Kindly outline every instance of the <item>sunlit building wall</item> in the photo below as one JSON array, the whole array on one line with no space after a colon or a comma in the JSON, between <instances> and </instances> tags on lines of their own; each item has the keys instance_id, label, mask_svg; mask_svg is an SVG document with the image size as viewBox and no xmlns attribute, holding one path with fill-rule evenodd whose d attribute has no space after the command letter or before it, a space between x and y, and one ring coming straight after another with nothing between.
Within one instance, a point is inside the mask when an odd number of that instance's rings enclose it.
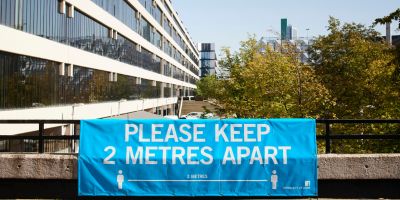
<instances>
[{"instance_id":1,"label":"sunlit building wall","mask_svg":"<svg viewBox=\"0 0 400 200\"><path fill-rule=\"evenodd\" d=\"M0 119L71 119L102 118L142 110L167 110L171 113L178 97L194 95L195 83L199 78L199 53L169 0L29 0L0 0Z\"/></svg>"}]
</instances>

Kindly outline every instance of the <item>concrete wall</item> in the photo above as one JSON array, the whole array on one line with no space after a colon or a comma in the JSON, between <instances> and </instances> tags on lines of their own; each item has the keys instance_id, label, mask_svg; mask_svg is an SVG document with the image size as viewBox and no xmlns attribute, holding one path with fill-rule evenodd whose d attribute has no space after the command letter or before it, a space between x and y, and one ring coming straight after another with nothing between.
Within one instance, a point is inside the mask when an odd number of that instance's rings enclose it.
<instances>
[{"instance_id":1,"label":"concrete wall","mask_svg":"<svg viewBox=\"0 0 400 200\"><path fill-rule=\"evenodd\" d=\"M400 179L400 154L327 154L323 155L319 155L318 164L319 168L318 171L318 175L319 179L334 179L336 180L353 179Z\"/></svg>"},{"instance_id":2,"label":"concrete wall","mask_svg":"<svg viewBox=\"0 0 400 200\"><path fill-rule=\"evenodd\" d=\"M0 179L77 179L77 155L61 155L39 154L0 154Z\"/></svg>"},{"instance_id":3,"label":"concrete wall","mask_svg":"<svg viewBox=\"0 0 400 200\"><path fill-rule=\"evenodd\" d=\"M320 180L352 180L393 179L400 179L400 154L351 154L347 155L339 154L318 155L318 161L319 165L318 176ZM59 179L70 180L77 179L77 155L63 155L41 154L0 154L0 179Z\"/></svg>"}]
</instances>

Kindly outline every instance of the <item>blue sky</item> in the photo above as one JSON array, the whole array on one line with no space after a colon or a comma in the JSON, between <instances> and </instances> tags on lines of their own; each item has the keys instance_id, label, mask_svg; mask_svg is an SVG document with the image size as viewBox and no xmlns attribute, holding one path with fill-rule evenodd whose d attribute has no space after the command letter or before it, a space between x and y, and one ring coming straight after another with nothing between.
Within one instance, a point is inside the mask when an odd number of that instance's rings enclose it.
<instances>
[{"instance_id":1,"label":"blue sky","mask_svg":"<svg viewBox=\"0 0 400 200\"><path fill-rule=\"evenodd\" d=\"M339 19L343 22L355 22L370 25L375 19L386 15L400 7L400 0L172 0L173 5L189 32L194 42L215 42L218 50L223 46L229 47L234 50L237 50L239 46L239 41L245 40L249 34L255 34L259 37L268 35L272 35L265 30L272 29L280 32L280 18L287 18L289 23L298 29L299 35L306 37L307 33L306 29L309 28L309 36L315 36L327 34L326 27L329 16L333 16ZM400 32L395 30L398 25L392 24L393 34L400 34ZM377 30L384 33L385 26L377 26Z\"/></svg>"}]
</instances>

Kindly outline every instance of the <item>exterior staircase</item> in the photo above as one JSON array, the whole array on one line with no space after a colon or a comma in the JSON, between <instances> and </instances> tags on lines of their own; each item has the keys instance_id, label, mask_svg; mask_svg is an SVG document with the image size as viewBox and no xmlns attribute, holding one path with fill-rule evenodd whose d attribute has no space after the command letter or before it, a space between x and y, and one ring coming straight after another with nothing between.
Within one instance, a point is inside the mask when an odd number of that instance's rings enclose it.
<instances>
[{"instance_id":1,"label":"exterior staircase","mask_svg":"<svg viewBox=\"0 0 400 200\"><path fill-rule=\"evenodd\" d=\"M205 112L204 108L202 107L205 107L212 112L216 113L217 108L216 106L206 101L183 100L185 101L183 101L182 111L182 115L185 115L191 112Z\"/></svg>"}]
</instances>

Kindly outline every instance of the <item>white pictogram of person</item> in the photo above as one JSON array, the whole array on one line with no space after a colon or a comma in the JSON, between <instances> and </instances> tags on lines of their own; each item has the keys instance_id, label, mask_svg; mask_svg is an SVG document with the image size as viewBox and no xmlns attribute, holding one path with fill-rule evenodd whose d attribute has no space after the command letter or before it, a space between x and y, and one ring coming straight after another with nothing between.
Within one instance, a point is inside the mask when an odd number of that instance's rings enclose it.
<instances>
[{"instance_id":1,"label":"white pictogram of person","mask_svg":"<svg viewBox=\"0 0 400 200\"><path fill-rule=\"evenodd\" d=\"M119 174L117 176L118 189L121 190L123 188L124 176L123 174L122 176L122 170L119 170L118 172Z\"/></svg>"},{"instance_id":2,"label":"white pictogram of person","mask_svg":"<svg viewBox=\"0 0 400 200\"><path fill-rule=\"evenodd\" d=\"M277 189L278 175L276 175L276 170L273 170L272 173L271 177L272 189L275 190Z\"/></svg>"}]
</instances>

